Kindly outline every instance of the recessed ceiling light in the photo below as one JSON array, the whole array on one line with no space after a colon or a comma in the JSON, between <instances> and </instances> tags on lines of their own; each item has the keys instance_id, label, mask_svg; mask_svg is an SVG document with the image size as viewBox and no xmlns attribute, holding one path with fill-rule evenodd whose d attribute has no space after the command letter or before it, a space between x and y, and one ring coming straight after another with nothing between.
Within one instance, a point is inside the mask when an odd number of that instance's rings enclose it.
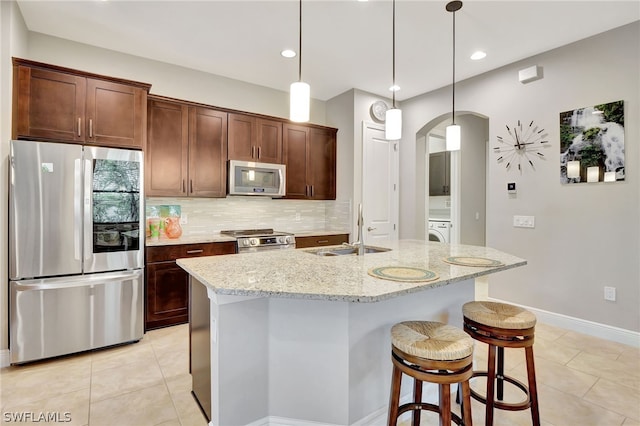
<instances>
[{"instance_id":1,"label":"recessed ceiling light","mask_svg":"<svg viewBox=\"0 0 640 426\"><path fill-rule=\"evenodd\" d=\"M296 56L296 52L290 49L286 49L282 51L281 52L281 56L282 56L286 58L292 58Z\"/></svg>"},{"instance_id":2,"label":"recessed ceiling light","mask_svg":"<svg viewBox=\"0 0 640 426\"><path fill-rule=\"evenodd\" d=\"M473 53L470 58L473 60L479 60L484 58L487 56L485 52L481 51L477 51Z\"/></svg>"},{"instance_id":3,"label":"recessed ceiling light","mask_svg":"<svg viewBox=\"0 0 640 426\"><path fill-rule=\"evenodd\" d=\"M392 85L394 86L389 87L389 90L393 92L396 92L400 90L400 86L396 85Z\"/></svg>"}]
</instances>

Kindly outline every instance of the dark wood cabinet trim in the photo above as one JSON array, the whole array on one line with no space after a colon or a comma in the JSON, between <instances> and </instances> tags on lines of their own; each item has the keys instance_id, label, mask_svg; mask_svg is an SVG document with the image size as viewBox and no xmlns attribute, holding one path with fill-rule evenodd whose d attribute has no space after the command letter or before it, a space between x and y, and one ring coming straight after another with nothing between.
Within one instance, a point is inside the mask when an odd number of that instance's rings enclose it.
<instances>
[{"instance_id":1,"label":"dark wood cabinet trim","mask_svg":"<svg viewBox=\"0 0 640 426\"><path fill-rule=\"evenodd\" d=\"M151 88L151 84L109 76L97 74L79 70L43 63L19 58L13 57L13 66L24 66L33 68L37 68L59 72L89 78L103 80L126 85L142 88L148 92Z\"/></svg>"}]
</instances>

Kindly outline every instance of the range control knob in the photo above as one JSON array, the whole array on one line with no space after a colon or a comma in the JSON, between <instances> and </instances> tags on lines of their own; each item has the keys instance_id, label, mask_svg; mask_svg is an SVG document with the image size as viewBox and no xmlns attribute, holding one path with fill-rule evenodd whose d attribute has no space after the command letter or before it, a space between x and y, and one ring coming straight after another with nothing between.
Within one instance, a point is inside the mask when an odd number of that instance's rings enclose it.
<instances>
[{"instance_id":1,"label":"range control knob","mask_svg":"<svg viewBox=\"0 0 640 426\"><path fill-rule=\"evenodd\" d=\"M250 241L250 245L253 246L257 246L259 244L259 240L256 238L252 238L248 241Z\"/></svg>"},{"instance_id":2,"label":"range control knob","mask_svg":"<svg viewBox=\"0 0 640 426\"><path fill-rule=\"evenodd\" d=\"M241 241L241 245L245 247L249 246L250 243L248 239L242 239Z\"/></svg>"},{"instance_id":3,"label":"range control knob","mask_svg":"<svg viewBox=\"0 0 640 426\"><path fill-rule=\"evenodd\" d=\"M287 238L289 237L285 236L279 236L277 239L278 243L282 244L286 244L287 242Z\"/></svg>"}]
</instances>

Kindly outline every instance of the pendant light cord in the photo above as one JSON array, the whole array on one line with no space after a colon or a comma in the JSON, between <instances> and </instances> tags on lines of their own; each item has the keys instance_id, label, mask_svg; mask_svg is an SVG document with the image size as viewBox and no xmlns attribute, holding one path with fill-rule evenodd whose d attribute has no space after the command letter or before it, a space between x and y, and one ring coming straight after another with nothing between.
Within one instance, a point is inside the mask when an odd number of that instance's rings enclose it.
<instances>
[{"instance_id":1,"label":"pendant light cord","mask_svg":"<svg viewBox=\"0 0 640 426\"><path fill-rule=\"evenodd\" d=\"M456 41L455 43L456 38L455 33L456 35L455 26L455 16L456 14L454 10L453 13L453 50L452 48L453 53L452 80L452 124L455 125L455 71Z\"/></svg>"},{"instance_id":2,"label":"pendant light cord","mask_svg":"<svg viewBox=\"0 0 640 426\"><path fill-rule=\"evenodd\" d=\"M302 71L302 0L300 0L299 3L299 80L297 81L301 82L302 81L301 77Z\"/></svg>"},{"instance_id":3,"label":"pendant light cord","mask_svg":"<svg viewBox=\"0 0 640 426\"><path fill-rule=\"evenodd\" d=\"M396 108L395 99L396 84L395 71L395 50L396 44L395 39L396 35L395 26L395 0L393 0L392 5L393 5L392 10L392 106L394 109Z\"/></svg>"}]
</instances>

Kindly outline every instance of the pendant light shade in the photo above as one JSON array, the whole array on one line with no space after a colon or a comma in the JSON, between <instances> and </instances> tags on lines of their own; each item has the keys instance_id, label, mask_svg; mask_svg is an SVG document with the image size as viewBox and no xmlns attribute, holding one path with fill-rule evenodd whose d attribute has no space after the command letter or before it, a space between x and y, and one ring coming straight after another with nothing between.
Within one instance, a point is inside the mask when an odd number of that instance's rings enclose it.
<instances>
[{"instance_id":1,"label":"pendant light shade","mask_svg":"<svg viewBox=\"0 0 640 426\"><path fill-rule=\"evenodd\" d=\"M385 116L385 139L390 140L397 140L401 139L402 119L402 111L397 108L387 109Z\"/></svg>"},{"instance_id":2,"label":"pendant light shade","mask_svg":"<svg viewBox=\"0 0 640 426\"><path fill-rule=\"evenodd\" d=\"M453 17L453 29L452 33L453 37L453 52L452 59L453 57L452 76L452 124L446 127L446 150L449 151L460 150L461 146L461 131L460 126L455 124L455 53L456 49L455 36L455 12L461 9L463 4L462 1L456 1L458 0L449 2L446 6L446 10L452 13Z\"/></svg>"},{"instance_id":3,"label":"pendant light shade","mask_svg":"<svg viewBox=\"0 0 640 426\"><path fill-rule=\"evenodd\" d=\"M310 87L307 83L300 81L291 84L290 89L290 120L296 122L305 122L309 121L310 105Z\"/></svg>"},{"instance_id":4,"label":"pendant light shade","mask_svg":"<svg viewBox=\"0 0 640 426\"><path fill-rule=\"evenodd\" d=\"M299 60L299 75L298 81L291 84L290 89L290 120L296 122L305 122L309 121L310 115L310 86L302 81L302 1L303 0L299 0L299 50L298 54Z\"/></svg>"},{"instance_id":5,"label":"pendant light shade","mask_svg":"<svg viewBox=\"0 0 640 426\"><path fill-rule=\"evenodd\" d=\"M461 144L461 129L459 125L453 124L446 127L446 140L445 145L447 151L455 151L460 150Z\"/></svg>"},{"instance_id":6,"label":"pendant light shade","mask_svg":"<svg viewBox=\"0 0 640 426\"><path fill-rule=\"evenodd\" d=\"M395 93L397 89L395 78L395 0L393 0L392 5L393 10L392 13L392 78L393 82L392 87L393 88L392 95L392 108L386 111L385 118L385 139L390 140L397 140L401 139L402 127L402 111L396 107L395 100Z\"/></svg>"}]
</instances>

